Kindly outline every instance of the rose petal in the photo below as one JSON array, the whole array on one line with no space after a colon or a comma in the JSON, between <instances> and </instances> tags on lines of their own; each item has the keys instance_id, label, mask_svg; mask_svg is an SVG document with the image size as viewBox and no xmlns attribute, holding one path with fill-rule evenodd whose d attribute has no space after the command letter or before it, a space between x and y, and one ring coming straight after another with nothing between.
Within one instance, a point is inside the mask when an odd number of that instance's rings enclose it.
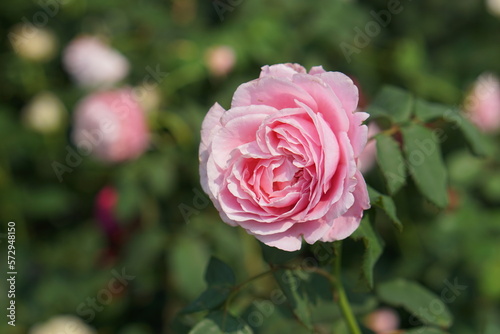
<instances>
[{"instance_id":1,"label":"rose petal","mask_svg":"<svg viewBox=\"0 0 500 334\"><path fill-rule=\"evenodd\" d=\"M357 181L356 187L353 193L354 199L354 203L347 212L333 221L332 228L320 239L323 241L328 242L345 239L353 233L358 227L363 216L363 211L370 208L369 198L365 181L363 177L359 171L357 171L355 176Z\"/></svg>"},{"instance_id":2,"label":"rose petal","mask_svg":"<svg viewBox=\"0 0 500 334\"><path fill-rule=\"evenodd\" d=\"M296 106L295 100L298 100L310 106L314 109L316 108L316 104L314 100L305 90L289 81L282 78L272 77L264 77L241 85L237 89L232 100L232 108L244 106L257 105L264 105L273 107L277 109L291 108L295 108Z\"/></svg>"}]
</instances>

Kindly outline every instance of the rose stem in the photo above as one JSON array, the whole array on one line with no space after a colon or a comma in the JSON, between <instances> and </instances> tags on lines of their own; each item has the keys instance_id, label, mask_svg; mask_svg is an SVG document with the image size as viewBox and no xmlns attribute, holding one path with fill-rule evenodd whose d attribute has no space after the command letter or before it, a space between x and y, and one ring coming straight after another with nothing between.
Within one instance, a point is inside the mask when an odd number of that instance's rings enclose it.
<instances>
[{"instance_id":1,"label":"rose stem","mask_svg":"<svg viewBox=\"0 0 500 334\"><path fill-rule=\"evenodd\" d=\"M337 257L334 263L334 274L336 277L336 288L338 295L339 300L339 304L341 311L351 333L352 334L361 334L361 331L359 327L355 318L343 286L341 278L341 267L342 245L342 241L337 241L336 249Z\"/></svg>"}]
</instances>

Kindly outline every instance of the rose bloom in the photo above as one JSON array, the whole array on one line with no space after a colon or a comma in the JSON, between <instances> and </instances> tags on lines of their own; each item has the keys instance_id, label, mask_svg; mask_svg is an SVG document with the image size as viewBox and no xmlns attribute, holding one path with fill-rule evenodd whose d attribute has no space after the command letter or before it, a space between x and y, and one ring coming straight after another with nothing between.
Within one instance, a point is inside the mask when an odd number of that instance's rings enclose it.
<instances>
[{"instance_id":1,"label":"rose bloom","mask_svg":"<svg viewBox=\"0 0 500 334\"><path fill-rule=\"evenodd\" d=\"M233 226L238 225L264 243L288 251L301 249L302 238L311 245L317 241L332 241L346 238L358 227L364 211L370 207L365 181L357 167L357 160L367 141L367 126L361 124L369 115L363 112L355 112L358 100L358 90L350 78L340 72L327 72L320 66L314 67L308 72L299 64L279 64L263 67L259 78L241 85L233 96L231 108L226 111L217 103L209 110L202 125L200 151L200 171L202 188L210 197L225 222Z\"/></svg>"},{"instance_id":2,"label":"rose bloom","mask_svg":"<svg viewBox=\"0 0 500 334\"><path fill-rule=\"evenodd\" d=\"M95 330L86 324L79 318L74 316L68 315L63 315L61 316L57 316L50 319L46 322L42 324L38 324L30 329L29 334L94 334L97 332Z\"/></svg>"},{"instance_id":3,"label":"rose bloom","mask_svg":"<svg viewBox=\"0 0 500 334\"><path fill-rule=\"evenodd\" d=\"M377 141L373 140L368 142L360 155L358 159L358 167L362 174L369 172L374 166L376 162L377 153L376 142ZM368 125L368 139L380 132L380 128L373 122Z\"/></svg>"},{"instance_id":4,"label":"rose bloom","mask_svg":"<svg viewBox=\"0 0 500 334\"><path fill-rule=\"evenodd\" d=\"M500 83L497 77L490 73L486 73L478 77L466 101L466 110L470 116L470 120L481 130L484 132L489 133L497 131L500 127Z\"/></svg>"},{"instance_id":5,"label":"rose bloom","mask_svg":"<svg viewBox=\"0 0 500 334\"><path fill-rule=\"evenodd\" d=\"M74 142L83 154L92 154L100 160L108 162L118 162L135 158L139 156L148 148L149 136L144 112L135 98L131 89L119 89L121 90L108 91L93 93L82 100L76 107L74 114L74 127L72 135Z\"/></svg>"},{"instance_id":6,"label":"rose bloom","mask_svg":"<svg viewBox=\"0 0 500 334\"><path fill-rule=\"evenodd\" d=\"M128 74L129 68L129 64L126 58L117 51L113 49L96 37L86 36L82 36L73 40L65 49L63 55L63 64L66 70L79 85L84 86L109 86L121 80Z\"/></svg>"}]
</instances>

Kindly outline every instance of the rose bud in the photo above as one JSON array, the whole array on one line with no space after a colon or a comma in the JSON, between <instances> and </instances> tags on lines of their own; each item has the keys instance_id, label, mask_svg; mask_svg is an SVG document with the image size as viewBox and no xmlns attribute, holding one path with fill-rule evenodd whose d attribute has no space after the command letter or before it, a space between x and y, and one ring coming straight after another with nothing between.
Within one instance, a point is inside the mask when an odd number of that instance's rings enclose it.
<instances>
[{"instance_id":1,"label":"rose bud","mask_svg":"<svg viewBox=\"0 0 500 334\"><path fill-rule=\"evenodd\" d=\"M211 74L217 77L222 77L227 75L233 68L235 64L236 60L236 56L234 51L232 47L226 46L218 46L210 48L206 52L205 57L205 61L208 68Z\"/></svg>"},{"instance_id":2,"label":"rose bud","mask_svg":"<svg viewBox=\"0 0 500 334\"><path fill-rule=\"evenodd\" d=\"M367 141L367 126L362 124L369 115L363 112L356 112L358 100L358 89L350 78L339 72L327 72L320 66L314 67L308 72L299 64L280 64L263 67L259 78L239 86L233 96L231 108L226 110L216 103L209 111L202 124L201 141L199 152L201 184L218 210L223 221L232 226L240 226L263 243L288 251L301 249L302 239L311 245L317 241L332 241L346 238L356 230L365 210L370 207L365 181L357 166L357 160Z\"/></svg>"},{"instance_id":3,"label":"rose bud","mask_svg":"<svg viewBox=\"0 0 500 334\"><path fill-rule=\"evenodd\" d=\"M86 36L75 38L65 49L63 55L63 64L66 70L79 85L88 87L99 86L110 86L121 80L128 74L129 68L129 64L126 58L117 51L113 49L96 37Z\"/></svg>"},{"instance_id":4,"label":"rose bud","mask_svg":"<svg viewBox=\"0 0 500 334\"><path fill-rule=\"evenodd\" d=\"M376 140L373 139L367 143L364 149L360 155L358 159L358 168L363 174L369 172L374 166L376 162L377 153L376 144ZM368 139L380 132L380 128L372 121L368 126Z\"/></svg>"},{"instance_id":5,"label":"rose bud","mask_svg":"<svg viewBox=\"0 0 500 334\"><path fill-rule=\"evenodd\" d=\"M31 24L18 24L13 27L8 35L9 40L14 50L20 57L35 61L43 62L51 60L55 56L58 42L55 35L50 30L37 28Z\"/></svg>"},{"instance_id":6,"label":"rose bud","mask_svg":"<svg viewBox=\"0 0 500 334\"><path fill-rule=\"evenodd\" d=\"M471 91L466 99L465 110L468 114L471 120L481 131L488 133L496 132L500 127L500 83L497 77L489 73L487 73L480 76L474 84Z\"/></svg>"},{"instance_id":7,"label":"rose bud","mask_svg":"<svg viewBox=\"0 0 500 334\"><path fill-rule=\"evenodd\" d=\"M63 333L94 334L98 333L96 331L85 323L79 318L74 316L68 315L64 315L62 316L57 316L50 319L46 322L42 324L38 324L30 329L29 334L48 334Z\"/></svg>"},{"instance_id":8,"label":"rose bud","mask_svg":"<svg viewBox=\"0 0 500 334\"><path fill-rule=\"evenodd\" d=\"M76 107L74 114L74 127L72 135L73 140L83 155L90 154L105 162L117 162L137 158L147 149L149 142L149 135L144 112L134 97L131 89L119 89L121 90L108 91L93 93L82 100Z\"/></svg>"},{"instance_id":9,"label":"rose bud","mask_svg":"<svg viewBox=\"0 0 500 334\"><path fill-rule=\"evenodd\" d=\"M66 110L64 106L57 96L49 92L41 92L31 99L29 103L22 109L22 116L24 124L35 131L42 133L52 133L61 129L64 121L66 120Z\"/></svg>"}]
</instances>

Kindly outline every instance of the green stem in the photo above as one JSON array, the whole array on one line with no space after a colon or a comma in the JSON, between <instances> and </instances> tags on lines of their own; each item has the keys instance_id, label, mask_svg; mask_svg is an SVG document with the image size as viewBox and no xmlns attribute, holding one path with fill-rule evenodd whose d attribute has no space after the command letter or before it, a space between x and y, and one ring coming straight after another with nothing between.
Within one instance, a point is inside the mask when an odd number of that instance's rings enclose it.
<instances>
[{"instance_id":1,"label":"green stem","mask_svg":"<svg viewBox=\"0 0 500 334\"><path fill-rule=\"evenodd\" d=\"M380 132L381 134L385 134L386 135L391 136L396 133L399 132L400 129L399 126L395 125L390 128L386 130ZM371 141L375 140L376 137L379 133L368 138L367 142L371 142Z\"/></svg>"},{"instance_id":2,"label":"green stem","mask_svg":"<svg viewBox=\"0 0 500 334\"><path fill-rule=\"evenodd\" d=\"M351 333L352 334L361 334L361 331L358 325L352 310L343 286L341 278L341 263L342 249L342 245L341 241L338 241L337 250L337 258L334 262L334 269L335 275L337 279L336 289L338 294L339 301L339 305L344 318Z\"/></svg>"},{"instance_id":3,"label":"green stem","mask_svg":"<svg viewBox=\"0 0 500 334\"><path fill-rule=\"evenodd\" d=\"M335 285L337 281L332 275L325 270L317 267L303 267L299 266L295 267L294 266L278 265L273 265L270 269L266 271L249 278L233 287L225 303L225 309L227 309L230 303L235 296L242 288L256 280L260 279L275 272L279 270L302 270L315 273L328 279L331 284Z\"/></svg>"}]
</instances>

